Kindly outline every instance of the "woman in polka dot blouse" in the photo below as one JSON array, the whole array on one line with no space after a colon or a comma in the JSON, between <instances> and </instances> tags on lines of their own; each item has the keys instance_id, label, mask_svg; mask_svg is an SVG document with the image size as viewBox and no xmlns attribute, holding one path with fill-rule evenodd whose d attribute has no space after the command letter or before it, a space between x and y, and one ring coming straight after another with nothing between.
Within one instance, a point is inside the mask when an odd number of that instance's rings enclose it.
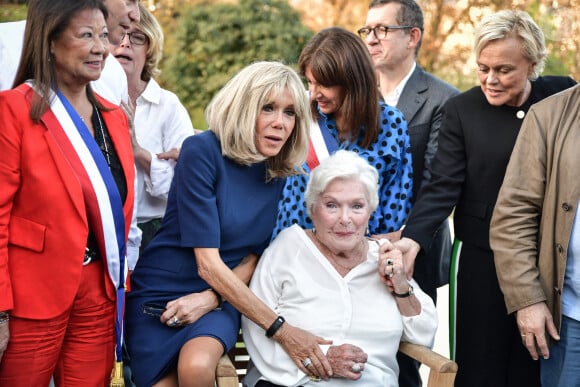
<instances>
[{"instance_id":1,"label":"woman in polka dot blouse","mask_svg":"<svg viewBox=\"0 0 580 387\"><path fill-rule=\"evenodd\" d=\"M308 81L312 112L319 125L329 153L339 149L355 151L379 171L379 205L369 221L369 235L376 235L399 230L407 218L411 207L412 185L412 168L409 138L405 119L400 111L379 101L379 97L374 67L367 48L357 35L338 27L333 27L318 32L304 48L299 59L299 71ZM306 163L303 167L306 173L288 178L280 201L278 217L273 236L283 229L296 223L305 228L312 228L312 221L308 218L304 201L304 194L312 164Z\"/></svg>"}]
</instances>

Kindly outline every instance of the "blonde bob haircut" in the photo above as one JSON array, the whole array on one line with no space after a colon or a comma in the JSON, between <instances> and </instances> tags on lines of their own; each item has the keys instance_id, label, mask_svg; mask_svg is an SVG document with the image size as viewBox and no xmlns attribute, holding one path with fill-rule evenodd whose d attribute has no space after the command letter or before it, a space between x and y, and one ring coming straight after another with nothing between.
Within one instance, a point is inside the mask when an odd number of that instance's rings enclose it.
<instances>
[{"instance_id":1,"label":"blonde bob haircut","mask_svg":"<svg viewBox=\"0 0 580 387\"><path fill-rule=\"evenodd\" d=\"M140 21L135 28L147 36L147 50L145 63L141 75L141 79L147 83L152 78L160 74L158 66L163 56L164 36L162 29L160 25L152 13L141 2L138 4L140 13Z\"/></svg>"},{"instance_id":2,"label":"blonde bob haircut","mask_svg":"<svg viewBox=\"0 0 580 387\"><path fill-rule=\"evenodd\" d=\"M205 111L205 115L209 130L215 133L220 142L223 155L242 165L249 165L266 160L266 157L259 152L256 146L256 125L258 116L264 106L272 102L287 89L291 95L294 103L295 125L290 136L276 157L267 158L268 179L293 175L302 172L300 167L305 161L308 149L310 114L308 97L303 84L295 70L279 62L269 61L260 61L243 68L215 95Z\"/></svg>"},{"instance_id":3,"label":"blonde bob haircut","mask_svg":"<svg viewBox=\"0 0 580 387\"><path fill-rule=\"evenodd\" d=\"M361 183L365 189L371 215L375 211L379 202L378 192L379 186L379 178L377 170L355 152L344 150L340 150L323 160L310 174L310 178L305 193L305 199L308 215L311 216L311 211L314 205L330 183L337 179L342 179L346 180L355 179Z\"/></svg>"},{"instance_id":4,"label":"blonde bob haircut","mask_svg":"<svg viewBox=\"0 0 580 387\"><path fill-rule=\"evenodd\" d=\"M530 62L534 64L532 73L528 75L528 79L533 80L537 79L544 69L547 56L547 50L545 44L545 38L543 32L530 16L529 14L523 11L513 10L504 10L489 15L485 17L477 28L475 34L475 40L474 49L475 57L479 58L481 52L489 42L510 37L515 37L520 40L523 54Z\"/></svg>"}]
</instances>

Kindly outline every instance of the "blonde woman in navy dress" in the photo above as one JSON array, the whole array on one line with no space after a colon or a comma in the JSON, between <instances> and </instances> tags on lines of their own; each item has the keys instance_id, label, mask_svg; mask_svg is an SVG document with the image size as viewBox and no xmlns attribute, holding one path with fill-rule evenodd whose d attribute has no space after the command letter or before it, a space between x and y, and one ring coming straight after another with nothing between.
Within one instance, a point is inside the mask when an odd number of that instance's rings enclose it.
<instances>
[{"instance_id":1,"label":"blonde woman in navy dress","mask_svg":"<svg viewBox=\"0 0 580 387\"><path fill-rule=\"evenodd\" d=\"M243 69L216 95L206 110L206 117L210 130L184 140L169 195L167 210L160 229L140 258L132 275L126 313L126 335L135 381L138 386L214 386L215 367L221 355L234 345L239 330L240 312L264 329L267 336L277 341L303 371L326 378L331 375L331 367L318 346L327 341L294 327L257 298L247 286L260 255L269 242L285 177L293 174L306 157L308 136L308 102L300 79L293 69L277 62L258 62ZM312 358L312 364L307 370L300 360Z\"/></svg>"}]
</instances>

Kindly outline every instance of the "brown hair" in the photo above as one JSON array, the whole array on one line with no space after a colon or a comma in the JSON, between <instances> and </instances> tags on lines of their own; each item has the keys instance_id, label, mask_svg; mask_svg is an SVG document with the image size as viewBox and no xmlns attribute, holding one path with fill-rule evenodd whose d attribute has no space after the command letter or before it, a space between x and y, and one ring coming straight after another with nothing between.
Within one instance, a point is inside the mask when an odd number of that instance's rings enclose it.
<instances>
[{"instance_id":1,"label":"brown hair","mask_svg":"<svg viewBox=\"0 0 580 387\"><path fill-rule=\"evenodd\" d=\"M109 15L103 0L77 0L73 1L67 0L29 0L23 47L20 62L15 76L14 87L30 79L34 79L37 92L33 98L30 113L31 119L37 122L50 105L50 89L56 82L56 76L50 50L51 41L56 40L68 26L72 18L84 9L100 9L106 19ZM97 100L89 84L87 88L89 100L99 108L104 108Z\"/></svg>"},{"instance_id":2,"label":"brown hair","mask_svg":"<svg viewBox=\"0 0 580 387\"><path fill-rule=\"evenodd\" d=\"M344 127L349 128L351 141L357 141L361 128L365 127L365 136L360 145L367 148L377 139L379 131L379 96L374 66L368 50L362 40L355 34L339 27L332 27L323 30L316 34L307 44L302 51L298 63L300 72L304 77L307 67L318 83L325 87L338 86L343 87L344 97L341 107ZM311 108L313 115L317 115L317 101L311 101Z\"/></svg>"}]
</instances>

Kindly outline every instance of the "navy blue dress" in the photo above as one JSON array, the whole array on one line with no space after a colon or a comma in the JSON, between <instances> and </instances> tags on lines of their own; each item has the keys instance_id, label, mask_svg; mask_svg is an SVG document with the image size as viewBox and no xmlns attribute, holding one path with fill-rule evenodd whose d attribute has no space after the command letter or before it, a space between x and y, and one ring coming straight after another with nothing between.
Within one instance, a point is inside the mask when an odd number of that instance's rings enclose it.
<instances>
[{"instance_id":1,"label":"navy blue dress","mask_svg":"<svg viewBox=\"0 0 580 387\"><path fill-rule=\"evenodd\" d=\"M222 342L225 351L229 350L236 342L241 316L228 302L224 303L223 309L210 312L193 324L177 328L171 328L160 322L158 317L145 314L142 307L144 303L164 304L185 295L206 290L210 286L199 276L193 248L218 248L223 261L231 268L237 266L245 256L251 253L261 254L270 240L284 179L275 179L266 183L267 172L265 162L247 166L238 164L227 158L222 157L220 144L214 133L208 131L188 138L183 143L169 195L167 208L161 228L140 257L131 278L131 290L127 295L125 336L130 356L134 380L138 386L150 386L164 376L176 363L180 349L190 339L200 336L211 336Z\"/></svg>"}]
</instances>

